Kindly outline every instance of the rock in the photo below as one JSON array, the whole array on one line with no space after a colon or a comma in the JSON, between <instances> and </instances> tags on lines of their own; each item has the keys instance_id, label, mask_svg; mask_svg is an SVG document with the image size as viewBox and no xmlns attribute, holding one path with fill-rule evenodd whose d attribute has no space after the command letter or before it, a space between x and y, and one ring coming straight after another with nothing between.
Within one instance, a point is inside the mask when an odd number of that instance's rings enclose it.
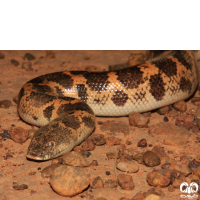
<instances>
[{"instance_id":1,"label":"rock","mask_svg":"<svg viewBox=\"0 0 200 200\"><path fill-rule=\"evenodd\" d=\"M154 171L149 173L148 173L147 177L147 181L149 184L149 185L157 187L155 186L166 187L169 185L170 181L170 180L163 175L158 172Z\"/></svg>"},{"instance_id":2,"label":"rock","mask_svg":"<svg viewBox=\"0 0 200 200\"><path fill-rule=\"evenodd\" d=\"M104 187L115 188L119 185L118 184L116 180L108 179L109 180L105 180Z\"/></svg>"},{"instance_id":3,"label":"rock","mask_svg":"<svg viewBox=\"0 0 200 200\"><path fill-rule=\"evenodd\" d=\"M82 153L83 157L87 158L91 156L91 153L89 151L85 151Z\"/></svg>"},{"instance_id":4,"label":"rock","mask_svg":"<svg viewBox=\"0 0 200 200\"><path fill-rule=\"evenodd\" d=\"M81 143L80 147L85 151L91 151L95 149L95 146L92 140L87 138L86 140Z\"/></svg>"},{"instance_id":5,"label":"rock","mask_svg":"<svg viewBox=\"0 0 200 200\"><path fill-rule=\"evenodd\" d=\"M117 168L121 171L130 173L134 173L138 171L139 169L138 164L137 166L136 161L125 161L127 162L123 161L121 161L117 163Z\"/></svg>"},{"instance_id":6,"label":"rock","mask_svg":"<svg viewBox=\"0 0 200 200\"><path fill-rule=\"evenodd\" d=\"M164 122L168 122L170 120L166 117L164 117L163 120Z\"/></svg>"},{"instance_id":7,"label":"rock","mask_svg":"<svg viewBox=\"0 0 200 200\"><path fill-rule=\"evenodd\" d=\"M88 165L93 166L98 166L98 161L96 160L94 160Z\"/></svg>"},{"instance_id":8,"label":"rock","mask_svg":"<svg viewBox=\"0 0 200 200\"><path fill-rule=\"evenodd\" d=\"M116 154L115 152L110 152L106 153L107 158L110 159L115 159L117 155ZM119 155L118 156L119 158Z\"/></svg>"},{"instance_id":9,"label":"rock","mask_svg":"<svg viewBox=\"0 0 200 200\"><path fill-rule=\"evenodd\" d=\"M191 103L192 103L197 106L199 106L200 104L200 97L195 97L191 99Z\"/></svg>"},{"instance_id":10,"label":"rock","mask_svg":"<svg viewBox=\"0 0 200 200\"><path fill-rule=\"evenodd\" d=\"M145 165L149 167L153 167L159 165L160 163L160 157L155 153L151 151L146 151L143 155L143 161Z\"/></svg>"},{"instance_id":11,"label":"rock","mask_svg":"<svg viewBox=\"0 0 200 200\"><path fill-rule=\"evenodd\" d=\"M41 175L44 179L45 178L51 177L57 167L62 166L62 164L53 164L51 165L46 167L41 171Z\"/></svg>"},{"instance_id":12,"label":"rock","mask_svg":"<svg viewBox=\"0 0 200 200\"><path fill-rule=\"evenodd\" d=\"M139 141L138 142L137 146L140 147L147 147L147 143L146 139L142 139Z\"/></svg>"},{"instance_id":13,"label":"rock","mask_svg":"<svg viewBox=\"0 0 200 200\"><path fill-rule=\"evenodd\" d=\"M133 112L129 115L129 122L130 126L135 126L140 128L145 127L147 127L147 125L149 121L149 117L145 117L145 116L139 113Z\"/></svg>"},{"instance_id":14,"label":"rock","mask_svg":"<svg viewBox=\"0 0 200 200\"><path fill-rule=\"evenodd\" d=\"M133 156L134 161L135 160L140 164L144 164L143 159L143 154L145 153L139 153Z\"/></svg>"},{"instance_id":15,"label":"rock","mask_svg":"<svg viewBox=\"0 0 200 200\"><path fill-rule=\"evenodd\" d=\"M100 134L95 134L89 137L92 141L93 141L96 146L100 146L105 144L106 142L105 137L104 139L104 135Z\"/></svg>"},{"instance_id":16,"label":"rock","mask_svg":"<svg viewBox=\"0 0 200 200\"><path fill-rule=\"evenodd\" d=\"M109 121L109 120L105 122L100 126L100 130L104 132L106 132L111 135L116 135L116 133L123 133L125 137L126 136L129 135L129 126L126 124L122 122L118 121L113 121L115 120Z\"/></svg>"},{"instance_id":17,"label":"rock","mask_svg":"<svg viewBox=\"0 0 200 200\"><path fill-rule=\"evenodd\" d=\"M35 58L32 54L28 53L26 53L23 58L25 60L34 60Z\"/></svg>"},{"instance_id":18,"label":"rock","mask_svg":"<svg viewBox=\"0 0 200 200\"><path fill-rule=\"evenodd\" d=\"M161 147L156 145L156 146L153 147L152 152L156 153L158 156L163 157L168 157L168 155L165 151L164 148Z\"/></svg>"},{"instance_id":19,"label":"rock","mask_svg":"<svg viewBox=\"0 0 200 200\"><path fill-rule=\"evenodd\" d=\"M100 177L99 175L98 177L97 177L92 181L91 186L91 187L96 188L103 188L104 186L104 184L101 178Z\"/></svg>"},{"instance_id":20,"label":"rock","mask_svg":"<svg viewBox=\"0 0 200 200\"><path fill-rule=\"evenodd\" d=\"M188 165L189 169L193 171L200 166L200 162L195 159L193 159Z\"/></svg>"},{"instance_id":21,"label":"rock","mask_svg":"<svg viewBox=\"0 0 200 200\"><path fill-rule=\"evenodd\" d=\"M28 189L28 185L24 184L14 184L13 187L13 189L18 190L23 190Z\"/></svg>"},{"instance_id":22,"label":"rock","mask_svg":"<svg viewBox=\"0 0 200 200\"><path fill-rule=\"evenodd\" d=\"M10 60L10 61L12 65L17 66L19 65L19 62L17 60L13 59Z\"/></svg>"},{"instance_id":23,"label":"rock","mask_svg":"<svg viewBox=\"0 0 200 200\"><path fill-rule=\"evenodd\" d=\"M184 155L180 157L180 160L182 164L187 165L191 162L192 158L192 157L188 155Z\"/></svg>"},{"instance_id":24,"label":"rock","mask_svg":"<svg viewBox=\"0 0 200 200\"><path fill-rule=\"evenodd\" d=\"M81 168L63 165L56 168L50 179L50 184L54 191L63 196L66 196L71 197L80 193L85 189L87 188L90 182L90 175L88 171L84 168Z\"/></svg>"},{"instance_id":25,"label":"rock","mask_svg":"<svg viewBox=\"0 0 200 200\"><path fill-rule=\"evenodd\" d=\"M187 165L181 164L183 163L172 162L170 166L169 167L170 170L174 170L182 173L186 176L190 174L192 172Z\"/></svg>"},{"instance_id":26,"label":"rock","mask_svg":"<svg viewBox=\"0 0 200 200\"><path fill-rule=\"evenodd\" d=\"M185 101L180 101L178 102L177 102L173 105L174 109L178 110L176 111L185 112L187 110L187 106Z\"/></svg>"},{"instance_id":27,"label":"rock","mask_svg":"<svg viewBox=\"0 0 200 200\"><path fill-rule=\"evenodd\" d=\"M158 109L157 111L160 115L164 115L169 113L172 109L172 107L170 104L169 106L165 106L163 107Z\"/></svg>"},{"instance_id":28,"label":"rock","mask_svg":"<svg viewBox=\"0 0 200 200\"><path fill-rule=\"evenodd\" d=\"M123 63L121 64L109 65L109 71L112 71L125 68L129 66L128 65L127 63Z\"/></svg>"},{"instance_id":29,"label":"rock","mask_svg":"<svg viewBox=\"0 0 200 200\"><path fill-rule=\"evenodd\" d=\"M118 183L123 190L133 190L135 186L133 182L132 177L129 175L119 174L118 177Z\"/></svg>"},{"instance_id":30,"label":"rock","mask_svg":"<svg viewBox=\"0 0 200 200\"><path fill-rule=\"evenodd\" d=\"M11 139L17 143L24 143L29 137L29 132L25 129L21 127L16 127L11 133L10 138L11 136Z\"/></svg>"},{"instance_id":31,"label":"rock","mask_svg":"<svg viewBox=\"0 0 200 200\"><path fill-rule=\"evenodd\" d=\"M63 165L64 164L72 166L81 167L85 167L89 166L89 163L88 162L81 153L74 151L72 151L62 156L63 161Z\"/></svg>"},{"instance_id":32,"label":"rock","mask_svg":"<svg viewBox=\"0 0 200 200\"><path fill-rule=\"evenodd\" d=\"M168 186L168 191L170 192L174 192L175 190L175 188L171 185Z\"/></svg>"},{"instance_id":33,"label":"rock","mask_svg":"<svg viewBox=\"0 0 200 200\"><path fill-rule=\"evenodd\" d=\"M131 200L144 200L146 196L146 193L139 191L141 192L139 192L135 195L133 196Z\"/></svg>"},{"instance_id":34,"label":"rock","mask_svg":"<svg viewBox=\"0 0 200 200\"><path fill-rule=\"evenodd\" d=\"M9 130L3 130L3 133L0 134L2 138L6 139L10 139L11 135L11 134Z\"/></svg>"},{"instance_id":35,"label":"rock","mask_svg":"<svg viewBox=\"0 0 200 200\"><path fill-rule=\"evenodd\" d=\"M144 200L161 200L161 199L158 195L152 194L148 195Z\"/></svg>"},{"instance_id":36,"label":"rock","mask_svg":"<svg viewBox=\"0 0 200 200\"><path fill-rule=\"evenodd\" d=\"M55 57L55 53L51 51L48 50L47 49L46 54L45 58L50 59L54 59Z\"/></svg>"},{"instance_id":37,"label":"rock","mask_svg":"<svg viewBox=\"0 0 200 200\"><path fill-rule=\"evenodd\" d=\"M181 115L179 116L178 116L175 122L176 125L178 126L187 128L188 130L192 128L194 124L194 116L192 115L187 115L185 116Z\"/></svg>"},{"instance_id":38,"label":"rock","mask_svg":"<svg viewBox=\"0 0 200 200\"><path fill-rule=\"evenodd\" d=\"M22 64L22 68L27 70L28 71L33 71L32 64L31 62L25 62Z\"/></svg>"},{"instance_id":39,"label":"rock","mask_svg":"<svg viewBox=\"0 0 200 200\"><path fill-rule=\"evenodd\" d=\"M8 109L8 108L12 106L12 105L11 101L7 100L3 100L1 101L0 102L0 108Z\"/></svg>"},{"instance_id":40,"label":"rock","mask_svg":"<svg viewBox=\"0 0 200 200\"><path fill-rule=\"evenodd\" d=\"M53 159L51 164L62 164L63 160L63 158L62 157L58 157L54 159Z\"/></svg>"},{"instance_id":41,"label":"rock","mask_svg":"<svg viewBox=\"0 0 200 200\"><path fill-rule=\"evenodd\" d=\"M107 137L106 140L106 144L109 146L119 145L121 140L119 138L111 137Z\"/></svg>"}]
</instances>

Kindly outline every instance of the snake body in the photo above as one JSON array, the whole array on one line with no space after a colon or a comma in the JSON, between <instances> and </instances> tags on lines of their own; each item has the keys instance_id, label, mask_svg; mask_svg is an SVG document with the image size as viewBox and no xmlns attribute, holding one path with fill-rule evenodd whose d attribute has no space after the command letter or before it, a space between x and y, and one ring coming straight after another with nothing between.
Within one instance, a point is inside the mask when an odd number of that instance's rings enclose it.
<instances>
[{"instance_id":1,"label":"snake body","mask_svg":"<svg viewBox=\"0 0 200 200\"><path fill-rule=\"evenodd\" d=\"M65 71L43 75L33 79L26 83L19 92L18 111L22 119L31 124L42 127L34 134L28 149L27 157L32 159L43 160L51 159L71 151L74 147L82 142L93 130L95 126L95 115L100 116L123 116L128 115L132 112L145 112L168 105L187 98L193 94L198 84L197 71L195 59L193 51L168 51L168 52L143 63L130 67L110 72Z\"/></svg>"}]
</instances>

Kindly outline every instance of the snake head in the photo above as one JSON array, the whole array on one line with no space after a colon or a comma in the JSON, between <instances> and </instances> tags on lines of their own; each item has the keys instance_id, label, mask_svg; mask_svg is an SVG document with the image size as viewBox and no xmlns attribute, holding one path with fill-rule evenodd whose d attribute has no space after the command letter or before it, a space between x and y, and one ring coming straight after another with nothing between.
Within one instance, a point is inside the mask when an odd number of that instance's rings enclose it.
<instances>
[{"instance_id":1,"label":"snake head","mask_svg":"<svg viewBox=\"0 0 200 200\"><path fill-rule=\"evenodd\" d=\"M36 160L48 160L59 156L69 152L74 147L75 141L78 138L70 137L69 130L70 132L70 130L59 125L59 123L56 119L47 125L42 127L38 130L35 133L32 139L28 148L27 155L28 158Z\"/></svg>"}]
</instances>

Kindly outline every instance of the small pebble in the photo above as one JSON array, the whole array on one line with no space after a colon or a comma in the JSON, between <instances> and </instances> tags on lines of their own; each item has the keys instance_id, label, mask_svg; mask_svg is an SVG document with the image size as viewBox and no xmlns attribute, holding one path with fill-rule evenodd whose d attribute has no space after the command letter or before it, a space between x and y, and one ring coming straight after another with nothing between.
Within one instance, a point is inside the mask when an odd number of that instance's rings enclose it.
<instances>
[{"instance_id":1,"label":"small pebble","mask_svg":"<svg viewBox=\"0 0 200 200\"><path fill-rule=\"evenodd\" d=\"M12 105L11 101L7 100L3 100L1 101L0 102L0 108L8 109L8 108L12 106Z\"/></svg>"},{"instance_id":2,"label":"small pebble","mask_svg":"<svg viewBox=\"0 0 200 200\"><path fill-rule=\"evenodd\" d=\"M118 184L116 180L108 179L109 180L105 180L104 187L115 188L116 188Z\"/></svg>"},{"instance_id":3,"label":"small pebble","mask_svg":"<svg viewBox=\"0 0 200 200\"><path fill-rule=\"evenodd\" d=\"M200 104L200 97L195 97L191 99L191 103L192 103L197 106L199 106Z\"/></svg>"},{"instance_id":4,"label":"small pebble","mask_svg":"<svg viewBox=\"0 0 200 200\"><path fill-rule=\"evenodd\" d=\"M133 182L132 176L123 174L119 174L118 177L118 183L123 190L133 190L135 186Z\"/></svg>"},{"instance_id":5,"label":"small pebble","mask_svg":"<svg viewBox=\"0 0 200 200\"><path fill-rule=\"evenodd\" d=\"M55 53L51 51L47 50L46 52L46 56L45 57L49 59L54 59L55 57Z\"/></svg>"},{"instance_id":6,"label":"small pebble","mask_svg":"<svg viewBox=\"0 0 200 200\"><path fill-rule=\"evenodd\" d=\"M117 163L117 168L121 171L130 173L134 173L138 171L139 169L138 164L137 166L136 161L125 161L127 162L123 161L121 161Z\"/></svg>"},{"instance_id":7,"label":"small pebble","mask_svg":"<svg viewBox=\"0 0 200 200\"><path fill-rule=\"evenodd\" d=\"M91 154L89 151L85 151L81 154L86 158L87 158L92 155Z\"/></svg>"},{"instance_id":8,"label":"small pebble","mask_svg":"<svg viewBox=\"0 0 200 200\"><path fill-rule=\"evenodd\" d=\"M137 144L138 147L147 147L147 143L146 139L141 139Z\"/></svg>"},{"instance_id":9,"label":"small pebble","mask_svg":"<svg viewBox=\"0 0 200 200\"><path fill-rule=\"evenodd\" d=\"M88 165L93 166L98 166L98 161L96 160L94 160Z\"/></svg>"},{"instance_id":10,"label":"small pebble","mask_svg":"<svg viewBox=\"0 0 200 200\"><path fill-rule=\"evenodd\" d=\"M10 139L11 136L10 131L6 130L3 130L3 133L1 135L2 138L5 138Z\"/></svg>"},{"instance_id":11,"label":"small pebble","mask_svg":"<svg viewBox=\"0 0 200 200\"><path fill-rule=\"evenodd\" d=\"M121 140L119 138L113 137L107 137L106 140L106 144L109 146L119 145Z\"/></svg>"},{"instance_id":12,"label":"small pebble","mask_svg":"<svg viewBox=\"0 0 200 200\"><path fill-rule=\"evenodd\" d=\"M152 151L158 155L158 156L163 157L168 157L168 155L165 151L164 148L163 148L160 146L157 145L153 147Z\"/></svg>"},{"instance_id":13,"label":"small pebble","mask_svg":"<svg viewBox=\"0 0 200 200\"><path fill-rule=\"evenodd\" d=\"M175 190L175 188L171 185L168 186L168 191L170 192L174 192Z\"/></svg>"},{"instance_id":14,"label":"small pebble","mask_svg":"<svg viewBox=\"0 0 200 200\"><path fill-rule=\"evenodd\" d=\"M31 62L25 62L22 64L22 68L27 70L28 71L33 71L32 64Z\"/></svg>"},{"instance_id":15,"label":"small pebble","mask_svg":"<svg viewBox=\"0 0 200 200\"><path fill-rule=\"evenodd\" d=\"M19 65L19 62L17 60L13 59L10 60L10 61L12 65L17 66Z\"/></svg>"},{"instance_id":16,"label":"small pebble","mask_svg":"<svg viewBox=\"0 0 200 200\"><path fill-rule=\"evenodd\" d=\"M159 165L160 163L160 157L155 153L151 151L146 151L143 155L143 161L145 165L149 167L153 167Z\"/></svg>"},{"instance_id":17,"label":"small pebble","mask_svg":"<svg viewBox=\"0 0 200 200\"><path fill-rule=\"evenodd\" d=\"M107 152L109 153L106 153L107 158L110 159L115 159L116 157L116 153L111 152Z\"/></svg>"},{"instance_id":18,"label":"small pebble","mask_svg":"<svg viewBox=\"0 0 200 200\"><path fill-rule=\"evenodd\" d=\"M133 112L129 115L129 122L130 126L133 126L141 128L146 127L147 127L147 125L149 121L150 118L149 117L145 117L145 116L139 113Z\"/></svg>"},{"instance_id":19,"label":"small pebble","mask_svg":"<svg viewBox=\"0 0 200 200\"><path fill-rule=\"evenodd\" d=\"M111 174L110 171L106 171L106 175L110 175Z\"/></svg>"},{"instance_id":20,"label":"small pebble","mask_svg":"<svg viewBox=\"0 0 200 200\"><path fill-rule=\"evenodd\" d=\"M46 167L42 170L41 175L44 179L45 178L51 177L54 172L54 170L58 167L63 165L60 164L53 164L51 165Z\"/></svg>"},{"instance_id":21,"label":"small pebble","mask_svg":"<svg viewBox=\"0 0 200 200\"><path fill-rule=\"evenodd\" d=\"M29 137L29 132L25 129L21 127L16 127L16 129L15 127L11 133L11 139L17 143L24 143Z\"/></svg>"},{"instance_id":22,"label":"small pebble","mask_svg":"<svg viewBox=\"0 0 200 200\"><path fill-rule=\"evenodd\" d=\"M144 164L143 159L143 153L139 153L133 156L134 161L135 160L140 164Z\"/></svg>"},{"instance_id":23,"label":"small pebble","mask_svg":"<svg viewBox=\"0 0 200 200\"><path fill-rule=\"evenodd\" d=\"M187 105L185 101L180 101L178 102L177 102L173 105L174 109L178 110L176 111L185 112L187 109Z\"/></svg>"},{"instance_id":24,"label":"small pebble","mask_svg":"<svg viewBox=\"0 0 200 200\"><path fill-rule=\"evenodd\" d=\"M23 190L28 188L28 185L24 184L20 184L19 186L19 184L15 184L14 186L13 184L13 188L16 190Z\"/></svg>"},{"instance_id":25,"label":"small pebble","mask_svg":"<svg viewBox=\"0 0 200 200\"><path fill-rule=\"evenodd\" d=\"M147 182L150 184L148 185L155 186L166 187L170 184L170 180L160 173L155 171L148 173L147 178Z\"/></svg>"},{"instance_id":26,"label":"small pebble","mask_svg":"<svg viewBox=\"0 0 200 200\"><path fill-rule=\"evenodd\" d=\"M63 161L63 165L64 164L72 166L81 167L85 167L89 166L89 164L87 160L85 158L81 153L74 151L72 151L62 156Z\"/></svg>"},{"instance_id":27,"label":"small pebble","mask_svg":"<svg viewBox=\"0 0 200 200\"><path fill-rule=\"evenodd\" d=\"M90 138L94 143L96 146L100 146L105 144L106 142L104 135L100 134L95 134L91 136L90 137Z\"/></svg>"},{"instance_id":28,"label":"small pebble","mask_svg":"<svg viewBox=\"0 0 200 200\"><path fill-rule=\"evenodd\" d=\"M23 58L25 60L34 60L35 58L32 54L28 53L26 53Z\"/></svg>"},{"instance_id":29,"label":"small pebble","mask_svg":"<svg viewBox=\"0 0 200 200\"><path fill-rule=\"evenodd\" d=\"M170 120L166 117L164 117L163 121L166 122L168 122Z\"/></svg>"},{"instance_id":30,"label":"small pebble","mask_svg":"<svg viewBox=\"0 0 200 200\"><path fill-rule=\"evenodd\" d=\"M195 159L193 159L188 165L188 167L191 168L189 169L193 171L200 166L200 162Z\"/></svg>"},{"instance_id":31,"label":"small pebble","mask_svg":"<svg viewBox=\"0 0 200 200\"><path fill-rule=\"evenodd\" d=\"M96 148L94 142L90 139L87 138L86 140L81 143L80 147L85 151L91 151L95 149Z\"/></svg>"},{"instance_id":32,"label":"small pebble","mask_svg":"<svg viewBox=\"0 0 200 200\"><path fill-rule=\"evenodd\" d=\"M98 177L97 177L92 181L91 186L91 187L96 188L103 188L104 186L104 184L101 178L100 177L99 175Z\"/></svg>"},{"instance_id":33,"label":"small pebble","mask_svg":"<svg viewBox=\"0 0 200 200\"><path fill-rule=\"evenodd\" d=\"M157 111L160 115L164 115L169 113L172 109L172 108L171 104L170 106L166 106L158 109Z\"/></svg>"}]
</instances>

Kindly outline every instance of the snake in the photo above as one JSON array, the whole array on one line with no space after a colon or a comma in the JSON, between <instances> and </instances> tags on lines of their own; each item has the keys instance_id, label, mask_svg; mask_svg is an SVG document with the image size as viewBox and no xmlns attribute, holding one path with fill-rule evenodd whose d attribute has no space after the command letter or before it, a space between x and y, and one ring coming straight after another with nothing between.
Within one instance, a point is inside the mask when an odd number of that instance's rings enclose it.
<instances>
[{"instance_id":1,"label":"snake","mask_svg":"<svg viewBox=\"0 0 200 200\"><path fill-rule=\"evenodd\" d=\"M29 145L27 152L27 158L35 160L47 160L52 159L67 153L86 139L93 131L95 127L95 116L127 116L133 112L137 112L142 113L160 108L188 98L193 94L198 84L198 79L195 55L194 51L180 50L173 50L171 51L165 51L159 55L136 65L117 70L97 72L81 71L68 71L56 72L42 75L31 80L24 84L19 93L18 98L18 105L17 107L19 115L25 122L40 127L34 134Z\"/></svg>"}]
</instances>

